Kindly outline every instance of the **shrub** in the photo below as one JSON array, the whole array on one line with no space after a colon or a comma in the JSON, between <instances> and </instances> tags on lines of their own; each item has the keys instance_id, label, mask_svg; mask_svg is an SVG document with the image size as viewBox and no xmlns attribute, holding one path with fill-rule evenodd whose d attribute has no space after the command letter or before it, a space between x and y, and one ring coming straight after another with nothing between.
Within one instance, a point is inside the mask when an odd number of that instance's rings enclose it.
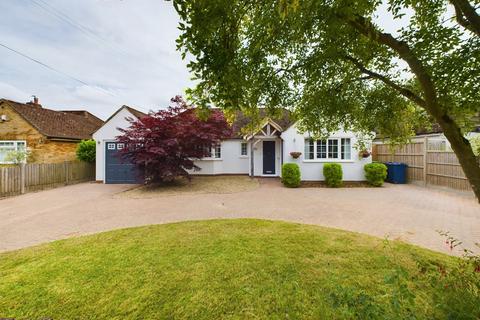
<instances>
[{"instance_id":1,"label":"shrub","mask_svg":"<svg viewBox=\"0 0 480 320\"><path fill-rule=\"evenodd\" d=\"M27 159L28 158L30 154L28 150L20 150L16 151L11 151L7 153L4 160L7 162L11 162L14 164L26 163Z\"/></svg>"},{"instance_id":2,"label":"shrub","mask_svg":"<svg viewBox=\"0 0 480 320\"><path fill-rule=\"evenodd\" d=\"M147 184L173 181L177 178L182 177L190 178L191 171L198 171L202 169L195 164L195 160L214 156L212 148L218 144L226 137L232 137L232 129L223 113L217 110L196 109L191 106L179 95L171 99L172 105L166 109L162 109L156 112L152 112L140 119L130 121L130 128L120 130L123 134L117 137L118 141L132 147L123 149L121 154L123 159L135 165L144 175Z\"/></svg>"},{"instance_id":3,"label":"shrub","mask_svg":"<svg viewBox=\"0 0 480 320\"><path fill-rule=\"evenodd\" d=\"M480 156L480 135L477 135L470 139L471 146L474 153L477 157Z\"/></svg>"},{"instance_id":4,"label":"shrub","mask_svg":"<svg viewBox=\"0 0 480 320\"><path fill-rule=\"evenodd\" d=\"M96 142L93 140L82 140L77 146L76 155L79 160L87 162L94 162L96 157Z\"/></svg>"},{"instance_id":5,"label":"shrub","mask_svg":"<svg viewBox=\"0 0 480 320\"><path fill-rule=\"evenodd\" d=\"M328 163L323 165L323 174L325 178L326 185L329 187L340 187L342 184L343 174L341 165L336 163Z\"/></svg>"},{"instance_id":6,"label":"shrub","mask_svg":"<svg viewBox=\"0 0 480 320\"><path fill-rule=\"evenodd\" d=\"M294 163L285 163L282 167L282 183L287 187L295 188L300 186L301 178L300 168L299 168L298 164Z\"/></svg>"},{"instance_id":7,"label":"shrub","mask_svg":"<svg viewBox=\"0 0 480 320\"><path fill-rule=\"evenodd\" d=\"M365 175L367 180L369 184L373 186L378 187L382 186L387 176L387 166L382 163L369 163L364 166Z\"/></svg>"}]
</instances>

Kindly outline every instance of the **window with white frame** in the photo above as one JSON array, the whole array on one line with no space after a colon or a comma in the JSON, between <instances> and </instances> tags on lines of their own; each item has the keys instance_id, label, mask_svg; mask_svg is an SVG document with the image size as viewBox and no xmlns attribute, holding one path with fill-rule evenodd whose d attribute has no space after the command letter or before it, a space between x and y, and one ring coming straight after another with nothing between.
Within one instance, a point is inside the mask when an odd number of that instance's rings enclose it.
<instances>
[{"instance_id":1,"label":"window with white frame","mask_svg":"<svg viewBox=\"0 0 480 320\"><path fill-rule=\"evenodd\" d=\"M246 142L242 142L241 145L241 156L247 156L248 154L248 144Z\"/></svg>"},{"instance_id":2,"label":"window with white frame","mask_svg":"<svg viewBox=\"0 0 480 320\"><path fill-rule=\"evenodd\" d=\"M205 152L206 152L207 156L202 159L221 159L221 144L216 144L218 145L208 146L202 146L199 148L204 148Z\"/></svg>"},{"instance_id":3,"label":"window with white frame","mask_svg":"<svg viewBox=\"0 0 480 320\"><path fill-rule=\"evenodd\" d=\"M307 139L305 141L305 154L304 156L305 160L351 160L351 138L330 138L328 139L319 140Z\"/></svg>"},{"instance_id":4,"label":"window with white frame","mask_svg":"<svg viewBox=\"0 0 480 320\"><path fill-rule=\"evenodd\" d=\"M219 144L212 146L213 151L212 153L214 158L216 159L220 159L221 157L221 145Z\"/></svg>"},{"instance_id":5,"label":"window with white frame","mask_svg":"<svg viewBox=\"0 0 480 320\"><path fill-rule=\"evenodd\" d=\"M11 161L7 161L7 157L9 153L17 151L26 151L26 141L21 141L16 140L18 141L0 141L0 164L7 164L12 163Z\"/></svg>"}]
</instances>

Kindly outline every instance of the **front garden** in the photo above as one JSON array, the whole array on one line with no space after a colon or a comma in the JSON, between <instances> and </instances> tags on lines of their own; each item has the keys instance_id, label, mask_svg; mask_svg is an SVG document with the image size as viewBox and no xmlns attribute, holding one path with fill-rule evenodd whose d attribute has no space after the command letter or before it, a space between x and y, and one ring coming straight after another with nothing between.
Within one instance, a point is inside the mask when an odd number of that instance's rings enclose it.
<instances>
[{"instance_id":1,"label":"front garden","mask_svg":"<svg viewBox=\"0 0 480 320\"><path fill-rule=\"evenodd\" d=\"M0 317L70 319L76 318L91 319L334 319L476 319L480 316L479 292L480 273L472 271L471 264L458 259L406 244L328 228L259 220L212 220L214 221L191 222L126 229L56 242L0 255Z\"/></svg>"},{"instance_id":2,"label":"front garden","mask_svg":"<svg viewBox=\"0 0 480 320\"><path fill-rule=\"evenodd\" d=\"M255 190L259 187L259 181L255 178L250 178L249 176L239 175L213 176L191 176L190 179L179 177L171 181L146 185L134 188L118 194L119 197L136 198L152 198L164 196L174 196L190 194L206 194L210 193L221 194L225 194L243 192Z\"/></svg>"},{"instance_id":3,"label":"front garden","mask_svg":"<svg viewBox=\"0 0 480 320\"><path fill-rule=\"evenodd\" d=\"M282 165L282 182L286 187L295 188L302 186L308 187L309 186L325 186L335 188L344 186L349 187L361 187L365 186L380 187L382 186L387 176L387 168L385 164L375 162L364 165L364 169L366 182L347 181L346 184L343 180L343 170L341 165L337 163L325 163L323 166L323 171L324 181L320 183L316 182L310 182L302 181L300 166L296 163L286 163Z\"/></svg>"}]
</instances>

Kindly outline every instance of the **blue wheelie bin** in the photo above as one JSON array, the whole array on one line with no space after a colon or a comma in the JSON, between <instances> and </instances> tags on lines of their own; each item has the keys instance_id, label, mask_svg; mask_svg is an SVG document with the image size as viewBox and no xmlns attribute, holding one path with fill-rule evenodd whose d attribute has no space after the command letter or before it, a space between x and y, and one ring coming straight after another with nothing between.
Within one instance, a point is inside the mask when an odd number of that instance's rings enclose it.
<instances>
[{"instance_id":1,"label":"blue wheelie bin","mask_svg":"<svg viewBox=\"0 0 480 320\"><path fill-rule=\"evenodd\" d=\"M407 165L403 163L395 162L386 162L385 164L387 167L387 176L386 181L390 183L399 184L405 184L407 181Z\"/></svg>"}]
</instances>

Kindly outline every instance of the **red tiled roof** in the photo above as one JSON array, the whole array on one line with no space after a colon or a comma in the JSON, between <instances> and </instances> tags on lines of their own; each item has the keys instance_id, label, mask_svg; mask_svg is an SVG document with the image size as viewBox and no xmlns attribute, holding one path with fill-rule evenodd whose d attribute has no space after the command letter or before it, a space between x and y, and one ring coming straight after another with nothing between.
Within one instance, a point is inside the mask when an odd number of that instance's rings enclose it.
<instances>
[{"instance_id":1,"label":"red tiled roof","mask_svg":"<svg viewBox=\"0 0 480 320\"><path fill-rule=\"evenodd\" d=\"M31 103L26 104L4 99L0 99L0 104L7 104L42 134L50 138L57 138L78 140L91 138L92 133L103 125L103 121L86 111L74 110L76 111L57 111L44 108L42 106Z\"/></svg>"}]
</instances>

